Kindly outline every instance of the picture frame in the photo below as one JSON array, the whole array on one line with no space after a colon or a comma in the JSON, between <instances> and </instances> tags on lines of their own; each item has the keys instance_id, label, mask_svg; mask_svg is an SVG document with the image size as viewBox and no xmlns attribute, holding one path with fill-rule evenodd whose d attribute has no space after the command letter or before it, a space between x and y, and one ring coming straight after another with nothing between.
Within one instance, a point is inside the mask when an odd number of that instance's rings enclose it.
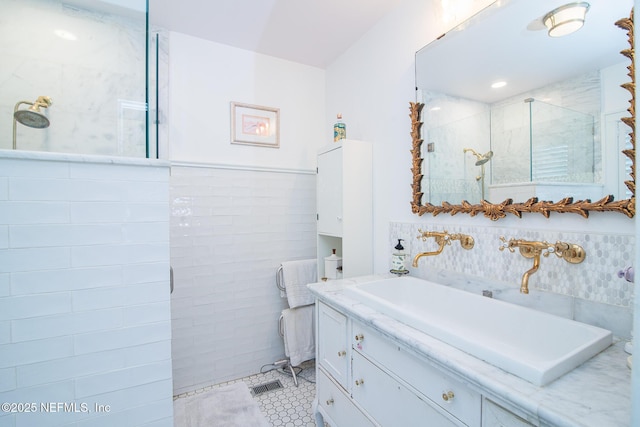
<instances>
[{"instance_id":1,"label":"picture frame","mask_svg":"<svg viewBox=\"0 0 640 427\"><path fill-rule=\"evenodd\" d=\"M241 103L235 102L231 102L231 143L275 148L279 148L279 109L268 107Z\"/></svg>"}]
</instances>

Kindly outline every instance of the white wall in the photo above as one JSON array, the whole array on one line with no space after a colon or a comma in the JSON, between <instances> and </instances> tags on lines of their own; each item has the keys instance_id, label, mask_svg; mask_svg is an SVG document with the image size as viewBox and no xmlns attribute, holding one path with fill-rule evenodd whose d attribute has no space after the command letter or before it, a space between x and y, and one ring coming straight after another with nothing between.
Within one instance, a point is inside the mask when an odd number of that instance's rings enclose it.
<instances>
[{"instance_id":1,"label":"white wall","mask_svg":"<svg viewBox=\"0 0 640 427\"><path fill-rule=\"evenodd\" d=\"M173 425L170 338L168 195L168 165L145 160L122 160L84 156L3 151L0 155L0 402L37 403L35 413L0 411L0 426L108 426ZM39 404L48 402L76 404L75 408L55 407L57 413L47 413ZM94 404L109 405L109 412L95 412ZM83 412L83 403L91 412Z\"/></svg>"},{"instance_id":2,"label":"white wall","mask_svg":"<svg viewBox=\"0 0 640 427\"><path fill-rule=\"evenodd\" d=\"M315 157L317 148L332 139L323 139L324 93L324 70L283 60L173 32L170 35L170 103L169 158L174 161L180 161L300 169L315 169ZM231 144L230 123L230 105L232 101L280 109L280 149Z\"/></svg>"},{"instance_id":3,"label":"white wall","mask_svg":"<svg viewBox=\"0 0 640 427\"><path fill-rule=\"evenodd\" d=\"M317 149L332 139L323 138L325 74L323 70L207 41L178 33L170 33L169 156L173 163L171 182L172 217L171 224L171 257L175 278L175 291L172 298L174 378L175 394L259 372L262 365L270 364L284 356L283 343L277 332L277 320L286 303L280 296L275 284L275 273L281 261L316 258L315 217L315 170ZM231 101L280 108L280 145L279 149L230 144L230 105Z\"/></svg>"},{"instance_id":4,"label":"white wall","mask_svg":"<svg viewBox=\"0 0 640 427\"><path fill-rule=\"evenodd\" d=\"M377 273L389 269L389 221L414 222L441 228L451 224L459 224L477 227L528 227L547 230L595 231L605 233L613 229L622 233L633 234L633 220L619 214L591 214L588 220L576 215L552 214L549 220L538 214L524 215L523 220L512 216L496 223L482 217L442 214L434 218L429 214L419 217L411 213L411 171L409 102L415 100L414 55L417 50L491 1L484 0L448 2L414 0L406 0L394 13L389 15L327 69L327 93L326 126L333 122L336 110L343 113L349 137L372 141L374 148L374 263Z\"/></svg>"}]
</instances>

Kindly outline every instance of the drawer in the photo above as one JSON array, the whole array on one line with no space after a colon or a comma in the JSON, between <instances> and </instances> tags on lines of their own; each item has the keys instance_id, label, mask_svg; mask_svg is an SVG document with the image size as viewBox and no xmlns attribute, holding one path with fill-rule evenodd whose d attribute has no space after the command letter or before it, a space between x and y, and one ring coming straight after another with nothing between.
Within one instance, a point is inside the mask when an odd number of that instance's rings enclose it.
<instances>
[{"instance_id":1,"label":"drawer","mask_svg":"<svg viewBox=\"0 0 640 427\"><path fill-rule=\"evenodd\" d=\"M419 396L373 364L363 356L354 352L352 361L353 379L352 395L354 400L371 416L382 426L420 427L425 426L452 427L458 427L463 424L426 399Z\"/></svg>"},{"instance_id":2,"label":"drawer","mask_svg":"<svg viewBox=\"0 0 640 427\"><path fill-rule=\"evenodd\" d=\"M346 380L348 373L350 350L350 344L347 332L347 317L324 304L318 302L318 337L317 342L318 350L319 364L325 368L329 374L339 382L344 388L346 385Z\"/></svg>"},{"instance_id":3,"label":"drawer","mask_svg":"<svg viewBox=\"0 0 640 427\"><path fill-rule=\"evenodd\" d=\"M355 350L361 353L413 387L446 411L452 414L466 425L474 427L481 426L481 394L470 389L458 381L451 378L437 369L408 351L403 347L384 337L379 333L368 327L354 321L352 345Z\"/></svg>"},{"instance_id":4,"label":"drawer","mask_svg":"<svg viewBox=\"0 0 640 427\"><path fill-rule=\"evenodd\" d=\"M332 381L324 370L320 368L317 371L317 392L318 404L321 409L321 413L326 416L325 421L333 427L373 427L376 425L366 417L355 405L340 387Z\"/></svg>"}]
</instances>

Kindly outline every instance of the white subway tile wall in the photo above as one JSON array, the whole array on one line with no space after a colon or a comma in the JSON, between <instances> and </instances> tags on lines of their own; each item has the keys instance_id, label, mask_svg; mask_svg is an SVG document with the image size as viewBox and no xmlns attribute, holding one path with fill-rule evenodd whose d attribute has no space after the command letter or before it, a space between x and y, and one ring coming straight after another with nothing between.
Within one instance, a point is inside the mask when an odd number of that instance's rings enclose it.
<instances>
[{"instance_id":1,"label":"white subway tile wall","mask_svg":"<svg viewBox=\"0 0 640 427\"><path fill-rule=\"evenodd\" d=\"M167 164L141 160L115 160L84 156L7 152L0 157L0 312L0 402L16 403L15 411L3 407L0 413L0 426L132 426L145 425L172 426L172 390L169 276L169 168ZM36 413L25 413L17 404L36 403ZM57 405L45 412L45 406L52 403ZM102 411L95 411L95 404L102 405Z\"/></svg>"},{"instance_id":2,"label":"white subway tile wall","mask_svg":"<svg viewBox=\"0 0 640 427\"><path fill-rule=\"evenodd\" d=\"M172 166L171 179L171 262L174 272L174 292L172 296L172 342L174 395L257 373L263 364L269 364L284 356L283 342L278 333L277 322L281 310L287 307L286 299L281 298L275 282L276 270L282 261L316 257L316 211L315 172L301 171L256 170L200 165Z\"/></svg>"}]
</instances>

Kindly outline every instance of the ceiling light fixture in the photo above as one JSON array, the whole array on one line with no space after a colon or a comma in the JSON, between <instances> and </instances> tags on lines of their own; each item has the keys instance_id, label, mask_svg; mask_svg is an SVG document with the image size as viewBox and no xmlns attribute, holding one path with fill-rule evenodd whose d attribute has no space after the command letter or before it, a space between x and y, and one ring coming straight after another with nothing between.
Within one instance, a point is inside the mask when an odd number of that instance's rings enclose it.
<instances>
[{"instance_id":1,"label":"ceiling light fixture","mask_svg":"<svg viewBox=\"0 0 640 427\"><path fill-rule=\"evenodd\" d=\"M504 81L497 81L491 85L491 88L495 89L505 87L507 83Z\"/></svg>"},{"instance_id":2,"label":"ceiling light fixture","mask_svg":"<svg viewBox=\"0 0 640 427\"><path fill-rule=\"evenodd\" d=\"M588 2L577 2L563 5L546 14L543 18L543 23L548 29L548 35L552 37L561 37L572 33L580 29L583 25L585 20L585 16L590 6Z\"/></svg>"}]
</instances>

